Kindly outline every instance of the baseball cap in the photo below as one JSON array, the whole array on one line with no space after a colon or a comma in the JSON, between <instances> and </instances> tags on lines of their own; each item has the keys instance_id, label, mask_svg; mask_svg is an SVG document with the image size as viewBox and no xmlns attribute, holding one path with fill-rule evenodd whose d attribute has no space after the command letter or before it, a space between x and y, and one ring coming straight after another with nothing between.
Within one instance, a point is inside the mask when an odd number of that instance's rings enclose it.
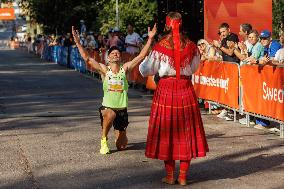
<instances>
[{"instance_id":1,"label":"baseball cap","mask_svg":"<svg viewBox=\"0 0 284 189\"><path fill-rule=\"evenodd\" d=\"M271 37L271 32L268 30L263 30L260 34L260 38L267 38Z\"/></svg>"},{"instance_id":2,"label":"baseball cap","mask_svg":"<svg viewBox=\"0 0 284 189\"><path fill-rule=\"evenodd\" d=\"M112 51L117 50L120 52L121 52L120 48L116 46L113 46L109 48L108 51L108 56Z\"/></svg>"},{"instance_id":3,"label":"baseball cap","mask_svg":"<svg viewBox=\"0 0 284 189\"><path fill-rule=\"evenodd\" d=\"M113 32L119 32L120 31L118 27L115 27L113 30Z\"/></svg>"}]
</instances>

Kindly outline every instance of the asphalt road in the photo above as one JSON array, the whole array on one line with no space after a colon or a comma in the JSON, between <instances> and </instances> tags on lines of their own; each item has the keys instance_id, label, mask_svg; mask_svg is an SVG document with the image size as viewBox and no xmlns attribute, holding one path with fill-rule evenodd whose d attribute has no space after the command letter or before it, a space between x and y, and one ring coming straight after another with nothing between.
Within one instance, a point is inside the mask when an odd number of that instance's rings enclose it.
<instances>
[{"instance_id":1,"label":"asphalt road","mask_svg":"<svg viewBox=\"0 0 284 189\"><path fill-rule=\"evenodd\" d=\"M110 146L113 152L109 155L99 155L99 148L101 131L98 110L102 97L102 87L100 81L52 63L42 61L36 56L20 51L1 50L0 56L0 189L61 189L128 188L132 189L157 188L226 189L284 189L284 140L266 131L246 127L239 124L218 119L217 117L203 112L203 119L210 150L206 158L193 160L188 178L190 184L185 187L164 185L159 180L164 176L163 161L148 159L144 156L145 143L147 132L147 124L151 102L151 96L147 93L133 89L129 89L129 116L130 124L128 130L129 141L128 150L124 151L115 151L113 132L110 133Z\"/></svg>"}]
</instances>

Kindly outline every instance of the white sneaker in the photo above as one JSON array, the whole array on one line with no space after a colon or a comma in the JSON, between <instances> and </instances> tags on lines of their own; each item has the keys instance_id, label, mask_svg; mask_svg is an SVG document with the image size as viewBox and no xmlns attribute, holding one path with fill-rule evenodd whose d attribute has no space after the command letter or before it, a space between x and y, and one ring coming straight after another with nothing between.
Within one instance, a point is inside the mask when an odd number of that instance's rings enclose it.
<instances>
[{"instance_id":1,"label":"white sneaker","mask_svg":"<svg viewBox=\"0 0 284 189\"><path fill-rule=\"evenodd\" d=\"M227 115L227 110L223 109L220 113L220 114L217 115L218 118L222 118L222 119L226 117Z\"/></svg>"},{"instance_id":2,"label":"white sneaker","mask_svg":"<svg viewBox=\"0 0 284 189\"><path fill-rule=\"evenodd\" d=\"M259 124L258 124L254 126L254 128L259 129L267 129L267 128Z\"/></svg>"},{"instance_id":3,"label":"white sneaker","mask_svg":"<svg viewBox=\"0 0 284 189\"><path fill-rule=\"evenodd\" d=\"M272 132L279 132L280 134L280 130L277 128L270 128L269 131Z\"/></svg>"},{"instance_id":4,"label":"white sneaker","mask_svg":"<svg viewBox=\"0 0 284 189\"><path fill-rule=\"evenodd\" d=\"M255 125L257 124L253 121L250 121L250 125Z\"/></svg>"},{"instance_id":5,"label":"white sneaker","mask_svg":"<svg viewBox=\"0 0 284 189\"><path fill-rule=\"evenodd\" d=\"M225 115L225 120L228 121L233 121L233 117L228 115L226 117Z\"/></svg>"},{"instance_id":6,"label":"white sneaker","mask_svg":"<svg viewBox=\"0 0 284 189\"><path fill-rule=\"evenodd\" d=\"M247 121L246 117L244 118L239 119L239 123L243 125L247 125Z\"/></svg>"}]
</instances>

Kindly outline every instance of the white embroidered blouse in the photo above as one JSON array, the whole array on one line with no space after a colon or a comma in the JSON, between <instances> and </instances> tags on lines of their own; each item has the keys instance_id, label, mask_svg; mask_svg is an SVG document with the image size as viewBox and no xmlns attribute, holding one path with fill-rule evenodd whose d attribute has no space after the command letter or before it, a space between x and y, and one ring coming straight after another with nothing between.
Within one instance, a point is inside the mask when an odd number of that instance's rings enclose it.
<instances>
[{"instance_id":1,"label":"white embroidered blouse","mask_svg":"<svg viewBox=\"0 0 284 189\"><path fill-rule=\"evenodd\" d=\"M150 53L143 61L139 66L139 70L142 76L144 77L152 75L154 75L158 73L160 77L167 76L171 76L176 75L176 71L174 65L173 49L165 49L167 48L162 46L158 44L157 44ZM191 75L197 70L200 63L200 56L198 51L195 45L191 42L190 41L191 44L186 46L181 52L181 65L180 74L182 75L189 76Z\"/></svg>"}]
</instances>

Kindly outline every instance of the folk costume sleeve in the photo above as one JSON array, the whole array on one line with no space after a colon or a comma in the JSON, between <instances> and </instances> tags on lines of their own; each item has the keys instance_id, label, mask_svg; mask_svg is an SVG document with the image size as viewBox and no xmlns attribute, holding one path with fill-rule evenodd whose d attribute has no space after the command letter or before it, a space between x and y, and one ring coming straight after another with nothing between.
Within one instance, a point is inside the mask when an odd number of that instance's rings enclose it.
<instances>
[{"instance_id":1,"label":"folk costume sleeve","mask_svg":"<svg viewBox=\"0 0 284 189\"><path fill-rule=\"evenodd\" d=\"M149 54L142 62L139 66L139 70L142 76L145 77L149 76L150 75L155 75L158 71L160 66L160 62L161 54L155 50L152 50Z\"/></svg>"}]
</instances>

